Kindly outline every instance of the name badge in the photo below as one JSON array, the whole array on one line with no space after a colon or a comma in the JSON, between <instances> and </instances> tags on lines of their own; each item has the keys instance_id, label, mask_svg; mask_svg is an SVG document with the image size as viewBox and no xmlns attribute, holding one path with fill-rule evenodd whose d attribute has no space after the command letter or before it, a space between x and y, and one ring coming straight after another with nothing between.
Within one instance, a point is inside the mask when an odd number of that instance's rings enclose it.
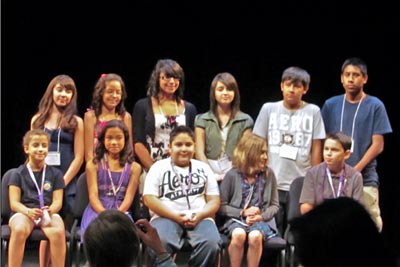
<instances>
[{"instance_id":1,"label":"name badge","mask_svg":"<svg viewBox=\"0 0 400 267\"><path fill-rule=\"evenodd\" d=\"M280 147L280 157L287 158L292 160L296 160L297 155L298 151L298 149L299 148L284 144Z\"/></svg>"},{"instance_id":2,"label":"name badge","mask_svg":"<svg viewBox=\"0 0 400 267\"><path fill-rule=\"evenodd\" d=\"M47 157L45 158L45 162L47 165L56 166L60 166L61 162L61 156L60 152L54 151L49 151Z\"/></svg>"},{"instance_id":3,"label":"name badge","mask_svg":"<svg viewBox=\"0 0 400 267\"><path fill-rule=\"evenodd\" d=\"M222 172L223 173L227 172L228 170L232 168L232 163L229 159L228 156L225 155L225 156L219 159L218 158L218 162L220 169Z\"/></svg>"}]
</instances>

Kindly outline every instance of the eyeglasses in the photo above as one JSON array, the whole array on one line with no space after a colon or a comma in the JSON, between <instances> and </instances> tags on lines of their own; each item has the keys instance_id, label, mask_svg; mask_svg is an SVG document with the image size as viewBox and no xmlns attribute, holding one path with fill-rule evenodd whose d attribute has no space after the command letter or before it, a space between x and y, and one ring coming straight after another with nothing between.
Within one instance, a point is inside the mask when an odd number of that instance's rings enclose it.
<instances>
[{"instance_id":1,"label":"eyeglasses","mask_svg":"<svg viewBox=\"0 0 400 267\"><path fill-rule=\"evenodd\" d=\"M181 78L167 75L159 77L162 79L160 80L166 81L170 81L170 79L172 79L176 82L178 82L182 79Z\"/></svg>"}]
</instances>

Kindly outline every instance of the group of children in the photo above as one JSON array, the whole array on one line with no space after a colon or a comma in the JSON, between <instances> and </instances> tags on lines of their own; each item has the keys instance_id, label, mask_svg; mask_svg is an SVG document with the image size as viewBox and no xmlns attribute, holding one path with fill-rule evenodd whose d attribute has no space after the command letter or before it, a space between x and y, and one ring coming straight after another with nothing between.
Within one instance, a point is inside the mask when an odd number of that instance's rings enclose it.
<instances>
[{"instance_id":1,"label":"group of children","mask_svg":"<svg viewBox=\"0 0 400 267\"><path fill-rule=\"evenodd\" d=\"M40 266L65 266L65 229L70 227L73 202L76 191L76 176L85 160L90 203L84 213L82 221L82 241L91 222L104 210L115 209L125 213L131 220L130 208L137 191L142 195L143 204L150 210L150 224L157 230L166 254L172 255L181 250L185 237L193 248L189 261L192 266L212 266L217 258L221 243L219 231L226 233L232 239L228 248L231 266L240 266L244 257L249 267L259 265L265 240L284 231L287 196L291 181L298 176L305 176L303 191L300 200L302 213L306 213L326 199L348 196L356 199L368 209L379 230L383 228L379 210L378 177L376 170L376 158L383 150L383 135L392 131L383 103L377 98L364 93L363 87L368 78L366 63L357 58L349 58L342 65L341 80L346 94L327 99L320 112L319 107L301 100L309 89L310 75L299 67L290 67L283 72L281 83L283 100L263 105L254 124L252 117L240 110L240 95L236 79L229 73L216 74L210 88L210 111L198 115L195 105L183 99L184 85L184 71L175 60L163 59L158 61L149 79L148 96L136 102L132 115L125 110L124 101L127 95L123 79L117 74L102 74L95 87L91 109L86 112L83 121L77 114L77 91L73 80L68 75L59 75L51 81L31 122L31 130L24 136L23 147L28 160L19 167L9 184L10 204L13 214L9 222L11 229L8 266L21 266L24 254L20 244L24 244L33 227L41 227L49 240L40 245ZM159 264L157 252L148 248L153 265ZM50 224L44 224L44 213L49 213ZM215 215L223 219L221 226L215 223ZM279 212L278 223L280 229L276 226L275 219ZM62 212L65 221L58 215Z\"/></svg>"}]
</instances>

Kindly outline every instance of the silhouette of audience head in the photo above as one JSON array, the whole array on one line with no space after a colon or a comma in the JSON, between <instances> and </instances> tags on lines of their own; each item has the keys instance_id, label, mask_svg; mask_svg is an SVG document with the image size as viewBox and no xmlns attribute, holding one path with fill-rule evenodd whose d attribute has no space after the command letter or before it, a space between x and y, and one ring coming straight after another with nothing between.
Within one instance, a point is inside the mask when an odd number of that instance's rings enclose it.
<instances>
[{"instance_id":1,"label":"silhouette of audience head","mask_svg":"<svg viewBox=\"0 0 400 267\"><path fill-rule=\"evenodd\" d=\"M329 267L380 266L395 266L394 260L388 252L385 247L383 239L367 210L358 202L352 198L344 197L333 199L328 199L307 213L294 219L291 225L295 241L296 253L300 263L306 267L321 267L325 266Z\"/></svg>"},{"instance_id":2,"label":"silhouette of audience head","mask_svg":"<svg viewBox=\"0 0 400 267\"><path fill-rule=\"evenodd\" d=\"M87 259L91 267L107 267L111 266L126 267L132 266L138 255L140 244L140 240L133 223L130 218L120 211L111 208L100 213L98 217L91 222L85 232L84 237L84 247Z\"/></svg>"}]
</instances>

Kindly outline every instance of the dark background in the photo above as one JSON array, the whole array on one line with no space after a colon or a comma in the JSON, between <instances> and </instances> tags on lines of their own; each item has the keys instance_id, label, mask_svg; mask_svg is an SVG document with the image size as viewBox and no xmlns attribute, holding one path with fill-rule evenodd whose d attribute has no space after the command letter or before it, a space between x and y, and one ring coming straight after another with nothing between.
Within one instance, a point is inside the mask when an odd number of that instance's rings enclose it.
<instances>
[{"instance_id":1,"label":"dark background","mask_svg":"<svg viewBox=\"0 0 400 267\"><path fill-rule=\"evenodd\" d=\"M385 149L378 159L378 169L381 179L380 195L385 239L400 256L400 215L400 191L399 170L395 166L399 148L398 96L399 88L399 16L394 5L385 1L374 1L370 4L351 1L241 1L237 4L232 2L176 1L118 1L96 2L53 1L46 3L42 1L7 1L1 4L1 168L2 175L9 168L19 166L24 160L21 144L22 136L29 128L30 119L35 112L40 99L52 77L62 73L68 74L75 80L78 90L78 100L80 117L89 106L95 82L102 73L113 72L120 74L126 83L128 95L125 105L130 113L135 102L146 94L146 84L152 69L159 58L172 58L180 63L186 73L186 85L185 98L195 104L201 113L208 109L209 84L218 72L229 71L236 77L240 87L243 111L248 113L255 119L263 102L280 100L282 96L279 87L281 73L286 67L297 65L308 70L311 75L310 91L303 99L321 106L327 97L345 92L340 83L340 68L346 57L359 56L367 62L369 70L369 79L365 89L366 93L377 96L385 103L394 132L385 137Z\"/></svg>"}]
</instances>

